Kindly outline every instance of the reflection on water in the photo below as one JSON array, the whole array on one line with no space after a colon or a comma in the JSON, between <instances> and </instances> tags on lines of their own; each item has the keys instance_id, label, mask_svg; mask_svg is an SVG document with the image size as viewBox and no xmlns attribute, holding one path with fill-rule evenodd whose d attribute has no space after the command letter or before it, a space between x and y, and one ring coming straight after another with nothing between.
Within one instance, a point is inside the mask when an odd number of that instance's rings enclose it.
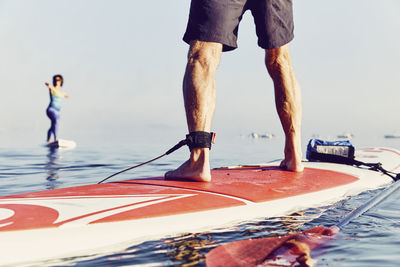
<instances>
[{"instance_id":1,"label":"reflection on water","mask_svg":"<svg viewBox=\"0 0 400 267\"><path fill-rule=\"evenodd\" d=\"M61 160L61 153L58 148L50 147L49 146L47 155L47 160L44 166L46 170L46 180L48 181L46 184L46 189L56 189L58 184L57 182L60 177L59 172L61 168L59 161Z\"/></svg>"},{"instance_id":2,"label":"reflection on water","mask_svg":"<svg viewBox=\"0 0 400 267\"><path fill-rule=\"evenodd\" d=\"M174 263L175 265L178 263L182 266L199 266L200 262L204 262L205 258L205 253L206 249L210 248L215 246L215 242L212 237L210 233L204 233L202 234L192 234L172 239L166 240L165 242L168 246L168 252L166 253Z\"/></svg>"},{"instance_id":3,"label":"reflection on water","mask_svg":"<svg viewBox=\"0 0 400 267\"><path fill-rule=\"evenodd\" d=\"M53 181L58 179L59 177L57 172L58 170L57 166L58 154L58 149L56 148L49 148L49 152L47 155L48 160L45 166L45 167L47 170L47 178L45 178L49 181Z\"/></svg>"}]
</instances>

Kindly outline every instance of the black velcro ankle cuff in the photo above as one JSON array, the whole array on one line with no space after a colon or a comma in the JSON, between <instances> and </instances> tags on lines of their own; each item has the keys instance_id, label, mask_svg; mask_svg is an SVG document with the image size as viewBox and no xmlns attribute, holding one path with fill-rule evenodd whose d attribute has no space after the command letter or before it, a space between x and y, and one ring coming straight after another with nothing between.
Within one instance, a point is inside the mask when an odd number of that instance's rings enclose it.
<instances>
[{"instance_id":1,"label":"black velcro ankle cuff","mask_svg":"<svg viewBox=\"0 0 400 267\"><path fill-rule=\"evenodd\" d=\"M190 150L194 148L207 148L211 149L211 144L214 143L215 137L215 133L211 132L196 131L188 134L186 137L187 144Z\"/></svg>"}]
</instances>

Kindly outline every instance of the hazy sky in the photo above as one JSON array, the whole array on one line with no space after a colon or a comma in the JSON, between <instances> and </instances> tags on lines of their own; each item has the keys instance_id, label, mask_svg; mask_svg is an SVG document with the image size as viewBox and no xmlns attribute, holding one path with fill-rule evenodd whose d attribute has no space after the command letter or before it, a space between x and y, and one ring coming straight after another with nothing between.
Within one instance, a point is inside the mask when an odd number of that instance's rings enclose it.
<instances>
[{"instance_id":1,"label":"hazy sky","mask_svg":"<svg viewBox=\"0 0 400 267\"><path fill-rule=\"evenodd\" d=\"M53 0L0 0L0 145L16 139L29 137L42 141L49 125L45 112L49 99L45 82L50 82L53 75L59 73L65 77L64 90L72 97L63 102L60 135L72 138L82 134L104 137L112 133L115 138L124 138L135 132L155 136L168 132L180 134L175 138L180 140L186 132L181 86L188 46L182 41L189 9L190 0L147 1ZM318 133L328 135L348 131L360 135L372 133L382 135L400 129L399 105L400 93L399 49L400 45L400 2L396 0L339 0L333 1L311 0L294 0L295 38L291 45L294 67L302 88L304 108L303 122L305 134ZM272 84L263 64L264 51L258 47L251 15L247 12L239 30L239 49L224 54L217 75L217 106L213 127L216 132L227 132L235 134L268 131L281 134L280 125L275 111Z\"/></svg>"}]
</instances>

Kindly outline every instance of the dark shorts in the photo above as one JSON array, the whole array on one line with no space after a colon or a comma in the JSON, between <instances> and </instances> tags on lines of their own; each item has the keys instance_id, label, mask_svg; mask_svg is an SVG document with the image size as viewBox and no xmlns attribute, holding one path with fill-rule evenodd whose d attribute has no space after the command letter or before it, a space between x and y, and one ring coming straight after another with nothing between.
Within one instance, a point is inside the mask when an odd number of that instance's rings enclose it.
<instances>
[{"instance_id":1,"label":"dark shorts","mask_svg":"<svg viewBox=\"0 0 400 267\"><path fill-rule=\"evenodd\" d=\"M191 4L188 25L183 40L188 43L193 40L222 43L223 45L223 51L229 51L237 48L237 41L239 24L245 11L250 10L253 16L256 27L256 33L258 37L258 45L265 49L271 49L283 46L291 41L294 36L293 32L294 30L292 0L192 0Z\"/></svg>"}]
</instances>

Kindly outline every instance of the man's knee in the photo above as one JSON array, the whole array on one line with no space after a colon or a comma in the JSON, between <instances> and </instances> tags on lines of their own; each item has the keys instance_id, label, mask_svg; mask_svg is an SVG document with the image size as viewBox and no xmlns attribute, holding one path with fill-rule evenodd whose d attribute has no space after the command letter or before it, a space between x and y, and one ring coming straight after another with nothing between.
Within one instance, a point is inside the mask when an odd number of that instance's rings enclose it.
<instances>
[{"instance_id":1,"label":"man's knee","mask_svg":"<svg viewBox=\"0 0 400 267\"><path fill-rule=\"evenodd\" d=\"M291 66L291 60L289 50L289 46L288 44L278 48L267 50L266 49L265 63L268 70L271 75L272 75L277 72L281 72L286 68L290 68Z\"/></svg>"},{"instance_id":2,"label":"man's knee","mask_svg":"<svg viewBox=\"0 0 400 267\"><path fill-rule=\"evenodd\" d=\"M188 65L200 64L204 68L216 68L219 63L222 51L222 44L218 43L198 41L192 41L190 44L190 48L188 56Z\"/></svg>"}]
</instances>

